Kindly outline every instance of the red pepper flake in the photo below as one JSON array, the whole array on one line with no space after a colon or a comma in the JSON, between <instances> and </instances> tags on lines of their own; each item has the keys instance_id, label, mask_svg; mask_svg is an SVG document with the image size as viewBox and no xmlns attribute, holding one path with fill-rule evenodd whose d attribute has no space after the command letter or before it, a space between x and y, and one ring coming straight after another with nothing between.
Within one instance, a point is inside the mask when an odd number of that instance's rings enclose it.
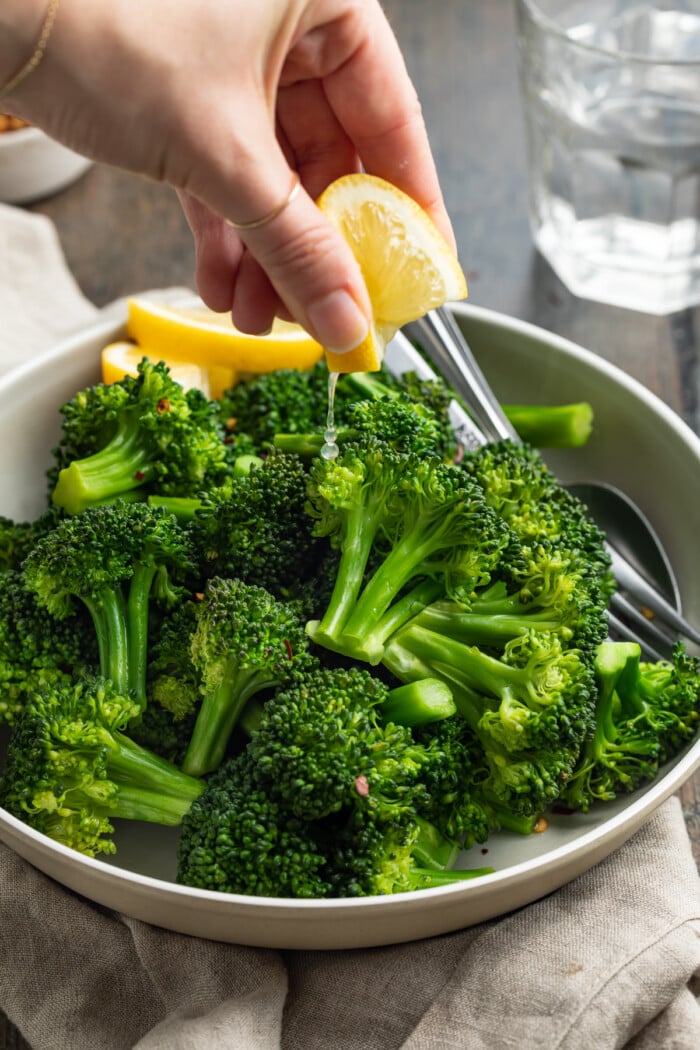
<instances>
[{"instance_id":1,"label":"red pepper flake","mask_svg":"<svg viewBox=\"0 0 700 1050\"><path fill-rule=\"evenodd\" d=\"M488 854L489 850L488 848L482 848L480 852L481 852L482 855L484 855Z\"/></svg>"},{"instance_id":2,"label":"red pepper flake","mask_svg":"<svg viewBox=\"0 0 700 1050\"><path fill-rule=\"evenodd\" d=\"M157 412L162 413L169 412L171 408L171 401L167 398L160 398L157 404Z\"/></svg>"},{"instance_id":3,"label":"red pepper flake","mask_svg":"<svg viewBox=\"0 0 700 1050\"><path fill-rule=\"evenodd\" d=\"M134 477L136 481L140 481L144 480L145 476L145 475L142 471L139 471L135 472Z\"/></svg>"},{"instance_id":4,"label":"red pepper flake","mask_svg":"<svg viewBox=\"0 0 700 1050\"><path fill-rule=\"evenodd\" d=\"M546 831L549 826L548 822L546 818L541 816L537 820L534 826L533 831L536 833L542 833Z\"/></svg>"},{"instance_id":5,"label":"red pepper flake","mask_svg":"<svg viewBox=\"0 0 700 1050\"><path fill-rule=\"evenodd\" d=\"M225 429L230 431L234 429L237 424L237 417L231 417L226 420Z\"/></svg>"},{"instance_id":6,"label":"red pepper flake","mask_svg":"<svg viewBox=\"0 0 700 1050\"><path fill-rule=\"evenodd\" d=\"M455 465L459 465L462 461L464 457L465 450L463 445L459 444L457 447L453 462Z\"/></svg>"},{"instance_id":7,"label":"red pepper flake","mask_svg":"<svg viewBox=\"0 0 700 1050\"><path fill-rule=\"evenodd\" d=\"M221 440L223 440L223 444L228 445L230 445L234 443L234 437L225 437Z\"/></svg>"},{"instance_id":8,"label":"red pepper flake","mask_svg":"<svg viewBox=\"0 0 700 1050\"><path fill-rule=\"evenodd\" d=\"M361 797L367 797L370 791L368 779L363 773L356 778L354 783L354 787L357 793Z\"/></svg>"},{"instance_id":9,"label":"red pepper flake","mask_svg":"<svg viewBox=\"0 0 700 1050\"><path fill-rule=\"evenodd\" d=\"M290 643L289 639L285 638L284 641L287 651L288 657L291 661L294 655L291 643Z\"/></svg>"},{"instance_id":10,"label":"red pepper flake","mask_svg":"<svg viewBox=\"0 0 700 1050\"><path fill-rule=\"evenodd\" d=\"M194 595L194 599L199 602L203 601L204 597L204 593L202 592L195 592Z\"/></svg>"}]
</instances>

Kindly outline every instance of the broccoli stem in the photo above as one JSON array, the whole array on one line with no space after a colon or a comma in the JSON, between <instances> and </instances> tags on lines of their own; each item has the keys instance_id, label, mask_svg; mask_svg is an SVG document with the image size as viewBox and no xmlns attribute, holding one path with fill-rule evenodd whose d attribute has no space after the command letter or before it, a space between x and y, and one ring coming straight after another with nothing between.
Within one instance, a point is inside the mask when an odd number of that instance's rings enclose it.
<instances>
[{"instance_id":1,"label":"broccoli stem","mask_svg":"<svg viewBox=\"0 0 700 1050\"><path fill-rule=\"evenodd\" d=\"M342 544L342 553L331 597L321 621L312 621L308 626L309 633L313 640L333 650L353 610L363 583L366 568L383 509L383 501L377 500L374 506L363 504L357 506L347 515L345 535Z\"/></svg>"},{"instance_id":2,"label":"broccoli stem","mask_svg":"<svg viewBox=\"0 0 700 1050\"><path fill-rule=\"evenodd\" d=\"M135 785L142 789L149 789L160 795L192 801L201 794L202 784L171 763L138 744L123 733L115 730L111 734L112 739L106 757L108 772L118 783Z\"/></svg>"},{"instance_id":3,"label":"broccoli stem","mask_svg":"<svg viewBox=\"0 0 700 1050\"><path fill-rule=\"evenodd\" d=\"M391 722L408 727L414 727L439 721L453 716L457 710L451 691L444 681L434 678L425 678L393 688L379 709L380 716L385 723Z\"/></svg>"},{"instance_id":4,"label":"broccoli stem","mask_svg":"<svg viewBox=\"0 0 700 1050\"><path fill-rule=\"evenodd\" d=\"M97 638L100 669L103 676L111 680L118 691L126 692L129 688L128 657L129 652L126 607L122 594L118 589L105 588L97 600L83 596L82 600L92 618Z\"/></svg>"},{"instance_id":5,"label":"broccoli stem","mask_svg":"<svg viewBox=\"0 0 700 1050\"><path fill-rule=\"evenodd\" d=\"M561 615L557 615L553 609L533 609L531 605L524 604L516 594L485 600L476 599L467 610L451 602L434 602L418 613L414 620L416 624L429 630L443 634L467 645L486 646L491 645L501 647L514 638L526 633L533 628L545 631L556 631L561 625Z\"/></svg>"},{"instance_id":6,"label":"broccoli stem","mask_svg":"<svg viewBox=\"0 0 700 1050\"><path fill-rule=\"evenodd\" d=\"M469 869L455 869L444 871L438 871L418 866L412 866L409 873L409 879L412 889L419 890L454 884L460 882L494 873L495 869L491 867L485 867Z\"/></svg>"},{"instance_id":7,"label":"broccoli stem","mask_svg":"<svg viewBox=\"0 0 700 1050\"><path fill-rule=\"evenodd\" d=\"M128 655L128 686L134 693L142 709L146 706L146 688L148 648L149 602L154 579L158 573L159 567L153 563L136 566L130 584L126 610Z\"/></svg>"},{"instance_id":8,"label":"broccoli stem","mask_svg":"<svg viewBox=\"0 0 700 1050\"><path fill-rule=\"evenodd\" d=\"M52 497L54 503L62 507L71 515L79 513L87 507L98 502L106 502L143 485L152 478L153 470L143 446L143 437L133 416L125 413L121 419L116 434L102 450L81 460L75 460L60 472Z\"/></svg>"},{"instance_id":9,"label":"broccoli stem","mask_svg":"<svg viewBox=\"0 0 700 1050\"><path fill-rule=\"evenodd\" d=\"M144 789L127 784L120 785L115 807L109 810L109 817L141 821L169 826L179 826L189 810L194 798L179 798L169 795L159 795L157 791Z\"/></svg>"},{"instance_id":10,"label":"broccoli stem","mask_svg":"<svg viewBox=\"0 0 700 1050\"><path fill-rule=\"evenodd\" d=\"M592 433L593 413L591 405L585 402L560 405L503 405L503 409L522 441L540 448L561 448L580 447L586 443Z\"/></svg>"},{"instance_id":11,"label":"broccoli stem","mask_svg":"<svg viewBox=\"0 0 700 1050\"><path fill-rule=\"evenodd\" d=\"M459 715L476 731L485 709L489 704L488 696L501 697L509 684L516 687L522 685L522 673L518 668L510 667L478 650L431 631L413 625L390 640L385 649L382 663L399 679L406 682L438 674L450 686ZM486 697L478 695L475 691L487 693Z\"/></svg>"},{"instance_id":12,"label":"broccoli stem","mask_svg":"<svg viewBox=\"0 0 700 1050\"><path fill-rule=\"evenodd\" d=\"M459 843L443 834L435 825L421 817L415 817L419 832L413 848L412 854L420 866L427 869L438 871L444 871L452 869L458 858L461 848Z\"/></svg>"},{"instance_id":13,"label":"broccoli stem","mask_svg":"<svg viewBox=\"0 0 700 1050\"><path fill-rule=\"evenodd\" d=\"M182 770L190 776L201 776L218 768L223 760L230 737L249 699L261 690L275 683L257 669L249 671L243 670L237 660L228 660L220 682L217 686L205 694L182 765Z\"/></svg>"},{"instance_id":14,"label":"broccoli stem","mask_svg":"<svg viewBox=\"0 0 700 1050\"><path fill-rule=\"evenodd\" d=\"M158 495L149 495L147 501L150 506L159 507L169 511L179 522L186 523L193 520L202 505L202 500L196 498L180 497L174 497Z\"/></svg>"},{"instance_id":15,"label":"broccoli stem","mask_svg":"<svg viewBox=\"0 0 700 1050\"><path fill-rule=\"evenodd\" d=\"M137 744L125 735L114 730L109 741L106 762L109 777L118 785L115 808L110 810L110 816L164 824L170 826L179 825L195 799L199 797L204 787L203 783L187 775L175 766Z\"/></svg>"}]
</instances>

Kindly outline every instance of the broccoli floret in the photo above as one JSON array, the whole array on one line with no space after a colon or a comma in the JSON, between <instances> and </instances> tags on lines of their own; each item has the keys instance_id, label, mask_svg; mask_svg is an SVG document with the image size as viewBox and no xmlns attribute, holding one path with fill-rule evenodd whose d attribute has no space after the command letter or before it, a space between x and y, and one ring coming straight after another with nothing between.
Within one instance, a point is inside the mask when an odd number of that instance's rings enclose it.
<instances>
[{"instance_id":1,"label":"broccoli floret","mask_svg":"<svg viewBox=\"0 0 700 1050\"><path fill-rule=\"evenodd\" d=\"M63 438L54 452L57 467L49 476L55 483L52 496L54 504L75 515L89 506L108 502L120 496L144 494L150 490L172 496L196 496L203 489L224 480L228 471L228 455L216 405L197 389L184 390L172 377L166 365L145 360L138 365L138 378L126 377L115 384L101 384L82 390L63 406Z\"/></svg>"},{"instance_id":2,"label":"broccoli floret","mask_svg":"<svg viewBox=\"0 0 700 1050\"><path fill-rule=\"evenodd\" d=\"M346 410L347 423L336 429L336 443L340 446L359 439L365 434L373 435L397 449L419 455L440 455L440 445L441 433L439 420L427 407L410 399L407 395L399 394L375 400L359 401L348 406ZM308 458L320 454L325 442L325 434L317 432L307 434L297 433L277 433L274 438L274 447L278 450Z\"/></svg>"},{"instance_id":3,"label":"broccoli floret","mask_svg":"<svg viewBox=\"0 0 700 1050\"><path fill-rule=\"evenodd\" d=\"M410 622L388 642L382 662L403 682L431 675L445 680L452 691L459 712L478 737L489 765L495 799L520 814L540 812L560 795L593 722L595 686L591 660L580 650L564 648L556 635L532 631L508 643L499 658L439 633Z\"/></svg>"},{"instance_id":4,"label":"broccoli floret","mask_svg":"<svg viewBox=\"0 0 700 1050\"><path fill-rule=\"evenodd\" d=\"M578 587L588 582L594 590L602 589L607 599L615 587L604 535L590 516L583 502L562 486L544 462L539 452L530 446L504 440L465 454L460 466L483 487L488 503L508 524L518 538L523 549L521 572L526 580L532 571L527 561L538 562L538 547L555 552L567 565L568 571L576 577Z\"/></svg>"},{"instance_id":5,"label":"broccoli floret","mask_svg":"<svg viewBox=\"0 0 700 1050\"><path fill-rule=\"evenodd\" d=\"M102 678L86 678L55 688L47 687L31 696L11 735L5 769L0 786L0 802L9 813L55 840L88 856L115 853L112 820L120 818L177 826L204 785L133 742L127 734L129 723L140 715L140 705Z\"/></svg>"},{"instance_id":6,"label":"broccoli floret","mask_svg":"<svg viewBox=\"0 0 700 1050\"><path fill-rule=\"evenodd\" d=\"M264 587L280 597L286 597L309 576L320 558L320 542L312 536L312 522L305 510L308 473L300 457L274 452L262 462L220 489L211 491L203 500L190 525L190 534L202 577L225 576L240 578L251 584Z\"/></svg>"},{"instance_id":7,"label":"broccoli floret","mask_svg":"<svg viewBox=\"0 0 700 1050\"><path fill-rule=\"evenodd\" d=\"M228 432L232 435L245 434L263 451L270 448L276 432L303 433L323 430L327 407L329 374L325 362L321 361L308 370L281 369L257 375L238 383L225 393L220 403L220 413Z\"/></svg>"},{"instance_id":8,"label":"broccoli floret","mask_svg":"<svg viewBox=\"0 0 700 1050\"><path fill-rule=\"evenodd\" d=\"M641 662L641 647L635 643L610 641L600 644L595 663L598 688L594 729L585 742L581 755L564 792L564 800L575 808L587 811L596 800L606 801L633 790L656 776L660 765L674 757L695 733L700 717L700 660L687 654L680 642L675 645L671 661Z\"/></svg>"},{"instance_id":9,"label":"broccoli floret","mask_svg":"<svg viewBox=\"0 0 700 1050\"><path fill-rule=\"evenodd\" d=\"M411 370L394 376L384 366L379 373L351 373L343 378L343 395L346 401L378 400L392 397L404 399L428 412L437 430L435 441L435 453L446 462L453 461L458 450L454 429L449 409L455 395L441 377L426 380ZM341 419L345 420L344 410L341 405Z\"/></svg>"},{"instance_id":10,"label":"broccoli floret","mask_svg":"<svg viewBox=\"0 0 700 1050\"><path fill-rule=\"evenodd\" d=\"M444 463L436 457L421 457L396 451L387 443L368 437L346 446L335 460L313 462L309 487L309 510L316 519L316 534L328 536L341 555L332 596L322 618L307 625L310 636L317 643L352 658L379 663L387 638L422 607L439 597L468 595L488 582L509 535L506 526L487 505L479 486L469 481L461 469Z\"/></svg>"},{"instance_id":11,"label":"broccoli floret","mask_svg":"<svg viewBox=\"0 0 700 1050\"><path fill-rule=\"evenodd\" d=\"M0 722L13 723L19 715L27 696L45 685L59 685L69 682L73 675L82 671L97 670L98 654L88 617L78 613L47 627L45 611L40 607L33 592L27 588L22 572L9 570L0 575Z\"/></svg>"},{"instance_id":12,"label":"broccoli floret","mask_svg":"<svg viewBox=\"0 0 700 1050\"><path fill-rule=\"evenodd\" d=\"M499 830L506 829L524 835L532 833L539 814L521 815L502 803L497 796L493 776L481 742L466 720L458 716L426 725L417 731L416 740L427 749L429 760L423 767L421 777L426 789L423 815L448 836L462 842L465 848L485 842L490 835Z\"/></svg>"},{"instance_id":13,"label":"broccoli floret","mask_svg":"<svg viewBox=\"0 0 700 1050\"><path fill-rule=\"evenodd\" d=\"M408 798L422 790L418 774L423 756L421 750L414 747L410 729L392 722L383 724L377 710L389 697L389 689L381 680L362 668L324 669L309 673L288 689L279 690L265 702L260 723L249 744L259 781L297 816L306 819L319 819L355 803L358 796L369 791Z\"/></svg>"},{"instance_id":14,"label":"broccoli floret","mask_svg":"<svg viewBox=\"0 0 700 1050\"><path fill-rule=\"evenodd\" d=\"M313 827L294 817L257 783L250 756L244 751L230 759L211 776L203 793L193 804L184 819L179 841L177 879L180 883L204 889L269 897L315 898L328 896L330 885L324 877L325 858L314 839Z\"/></svg>"},{"instance_id":15,"label":"broccoli floret","mask_svg":"<svg viewBox=\"0 0 700 1050\"><path fill-rule=\"evenodd\" d=\"M417 805L425 793L419 770L429 758L427 750L416 744L409 729L392 723L382 725L377 713L390 695L388 687L363 668L310 671L295 685L275 691L258 709L247 748L220 768L186 818L181 839L179 879L190 884L273 896L342 896L400 892L470 877L475 873L452 872L460 846L418 813Z\"/></svg>"},{"instance_id":16,"label":"broccoli floret","mask_svg":"<svg viewBox=\"0 0 700 1050\"><path fill-rule=\"evenodd\" d=\"M146 675L150 602L155 594L175 601L179 594L169 586L168 576L171 569L176 573L187 571L190 564L190 550L186 535L173 516L158 508L119 500L106 506L89 508L80 514L63 520L37 543L25 560L23 570L27 586L36 594L37 602L59 621L71 615L79 602L86 607L93 621L98 643L101 675L110 679L119 691L132 690L143 708L146 701Z\"/></svg>"},{"instance_id":17,"label":"broccoli floret","mask_svg":"<svg viewBox=\"0 0 700 1050\"><path fill-rule=\"evenodd\" d=\"M285 684L315 665L303 627L290 604L278 601L266 590L235 579L212 578L207 585L197 612L197 623L190 642L191 659L201 682L202 701L182 767L189 774L199 776L217 769L223 760L230 737L247 702L258 693Z\"/></svg>"}]
</instances>

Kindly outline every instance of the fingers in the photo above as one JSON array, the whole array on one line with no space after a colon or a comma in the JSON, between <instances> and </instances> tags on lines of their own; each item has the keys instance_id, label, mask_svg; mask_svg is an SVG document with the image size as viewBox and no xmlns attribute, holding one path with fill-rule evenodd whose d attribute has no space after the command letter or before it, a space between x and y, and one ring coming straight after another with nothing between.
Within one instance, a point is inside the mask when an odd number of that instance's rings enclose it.
<instances>
[{"instance_id":1,"label":"fingers","mask_svg":"<svg viewBox=\"0 0 700 1050\"><path fill-rule=\"evenodd\" d=\"M239 233L249 251L263 268L275 290L294 318L300 323L324 346L337 352L345 352L357 346L367 335L372 315L371 306L358 265L347 243L325 218L305 191L301 191L273 221L259 228Z\"/></svg>"},{"instance_id":2,"label":"fingers","mask_svg":"<svg viewBox=\"0 0 700 1050\"><path fill-rule=\"evenodd\" d=\"M366 170L390 181L416 200L428 213L451 245L455 245L454 235L445 207L419 101L408 75L398 43L378 3L373 1L364 5L369 23L361 41L348 60L329 72L324 81L325 93L338 121L353 144Z\"/></svg>"}]
</instances>

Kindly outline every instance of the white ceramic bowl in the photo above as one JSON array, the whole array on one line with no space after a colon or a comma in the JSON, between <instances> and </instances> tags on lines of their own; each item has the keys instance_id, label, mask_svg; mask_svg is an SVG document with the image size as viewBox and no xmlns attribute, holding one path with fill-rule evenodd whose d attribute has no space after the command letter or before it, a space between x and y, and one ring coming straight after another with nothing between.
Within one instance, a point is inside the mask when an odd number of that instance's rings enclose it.
<instances>
[{"instance_id":1,"label":"white ceramic bowl","mask_svg":"<svg viewBox=\"0 0 700 1050\"><path fill-rule=\"evenodd\" d=\"M27 127L0 133L0 201L11 204L27 204L53 195L66 187L82 175L93 162L52 139L39 129L32 127Z\"/></svg>"},{"instance_id":2,"label":"white ceramic bowl","mask_svg":"<svg viewBox=\"0 0 700 1050\"><path fill-rule=\"evenodd\" d=\"M493 866L496 873L463 884L387 897L320 901L257 898L197 890L174 883L176 835L172 830L123 823L116 835L118 854L109 861L88 859L49 840L0 810L0 837L28 861L69 888L105 906L174 931L237 943L271 947L330 949L375 946L432 936L480 922L534 901L581 874L627 840L666 797L675 792L700 765L700 740L696 740L648 787L581 815L553 815L547 832L525 838L502 832L488 840L486 857L478 846L463 858L465 866ZM697 539L700 531L700 441L671 410L632 379L586 350L531 326L487 311L459 306L455 312L484 371L503 401L563 401L587 399L595 406L595 431L585 449L555 454L549 461L564 480L598 479L618 485L640 504L663 540L678 575L684 610L690 618L700 623L700 574L697 568ZM123 323L110 319L59 345L47 356L0 381L0 443L14 452L0 464L0 513L22 521L41 511L45 497L44 473L59 432L58 407L78 389L99 379L99 349L125 334Z\"/></svg>"}]
</instances>

